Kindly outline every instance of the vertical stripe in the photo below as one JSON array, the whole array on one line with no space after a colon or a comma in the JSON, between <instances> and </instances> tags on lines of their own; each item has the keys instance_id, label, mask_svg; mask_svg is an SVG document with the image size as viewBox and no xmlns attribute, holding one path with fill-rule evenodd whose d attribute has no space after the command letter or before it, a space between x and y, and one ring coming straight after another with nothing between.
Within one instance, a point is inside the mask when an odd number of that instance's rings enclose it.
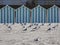
<instances>
[{"instance_id":1,"label":"vertical stripe","mask_svg":"<svg viewBox=\"0 0 60 45\"><path fill-rule=\"evenodd\" d=\"M20 17L20 24L21 22L21 8L19 9L20 11L20 15L19 13Z\"/></svg>"},{"instance_id":2,"label":"vertical stripe","mask_svg":"<svg viewBox=\"0 0 60 45\"><path fill-rule=\"evenodd\" d=\"M14 23L14 10L15 9L11 8L11 23Z\"/></svg>"},{"instance_id":3,"label":"vertical stripe","mask_svg":"<svg viewBox=\"0 0 60 45\"><path fill-rule=\"evenodd\" d=\"M40 5L38 8L38 23L40 23Z\"/></svg>"},{"instance_id":4,"label":"vertical stripe","mask_svg":"<svg viewBox=\"0 0 60 45\"><path fill-rule=\"evenodd\" d=\"M41 22L41 6L40 8L40 24Z\"/></svg>"},{"instance_id":5,"label":"vertical stripe","mask_svg":"<svg viewBox=\"0 0 60 45\"><path fill-rule=\"evenodd\" d=\"M24 13L23 17L24 15L23 19L24 17L24 22L22 23L25 23L26 17L25 19L26 14L25 11L26 13L25 7L23 11Z\"/></svg>"},{"instance_id":6,"label":"vertical stripe","mask_svg":"<svg viewBox=\"0 0 60 45\"><path fill-rule=\"evenodd\" d=\"M36 15L36 7L35 9L35 22L33 23L36 23L36 18L37 20Z\"/></svg>"},{"instance_id":7,"label":"vertical stripe","mask_svg":"<svg viewBox=\"0 0 60 45\"><path fill-rule=\"evenodd\" d=\"M2 8L2 23L4 23L4 8Z\"/></svg>"},{"instance_id":8,"label":"vertical stripe","mask_svg":"<svg viewBox=\"0 0 60 45\"><path fill-rule=\"evenodd\" d=\"M0 10L0 24L1 22L1 8Z\"/></svg>"},{"instance_id":9,"label":"vertical stripe","mask_svg":"<svg viewBox=\"0 0 60 45\"><path fill-rule=\"evenodd\" d=\"M8 23L10 23L10 7L8 7Z\"/></svg>"},{"instance_id":10,"label":"vertical stripe","mask_svg":"<svg viewBox=\"0 0 60 45\"><path fill-rule=\"evenodd\" d=\"M10 9L10 24L11 22L11 7Z\"/></svg>"},{"instance_id":11,"label":"vertical stripe","mask_svg":"<svg viewBox=\"0 0 60 45\"><path fill-rule=\"evenodd\" d=\"M1 10L1 24L2 22L2 8Z\"/></svg>"},{"instance_id":12,"label":"vertical stripe","mask_svg":"<svg viewBox=\"0 0 60 45\"><path fill-rule=\"evenodd\" d=\"M51 21L53 24L53 8L51 8Z\"/></svg>"},{"instance_id":13,"label":"vertical stripe","mask_svg":"<svg viewBox=\"0 0 60 45\"><path fill-rule=\"evenodd\" d=\"M32 10L32 23L34 23L34 10Z\"/></svg>"},{"instance_id":14,"label":"vertical stripe","mask_svg":"<svg viewBox=\"0 0 60 45\"><path fill-rule=\"evenodd\" d=\"M18 24L20 21L20 8L18 8L18 13L17 11L18 17Z\"/></svg>"},{"instance_id":15,"label":"vertical stripe","mask_svg":"<svg viewBox=\"0 0 60 45\"><path fill-rule=\"evenodd\" d=\"M5 7L4 9L4 24L5 22Z\"/></svg>"},{"instance_id":16,"label":"vertical stripe","mask_svg":"<svg viewBox=\"0 0 60 45\"><path fill-rule=\"evenodd\" d=\"M28 18L27 16L28 15L27 12L28 14L27 10L28 11L26 7L26 21L28 24L27 20L28 21L27 17Z\"/></svg>"},{"instance_id":17,"label":"vertical stripe","mask_svg":"<svg viewBox=\"0 0 60 45\"><path fill-rule=\"evenodd\" d=\"M57 15L58 17L57 11L57 7L56 9L56 23L58 23L57 20Z\"/></svg>"},{"instance_id":18,"label":"vertical stripe","mask_svg":"<svg viewBox=\"0 0 60 45\"><path fill-rule=\"evenodd\" d=\"M38 22L38 17L39 19L38 15L38 12L39 6L37 9L37 24Z\"/></svg>"},{"instance_id":19,"label":"vertical stripe","mask_svg":"<svg viewBox=\"0 0 60 45\"><path fill-rule=\"evenodd\" d=\"M7 12L6 11L7 19L6 18L7 22L8 24L8 6L5 7Z\"/></svg>"},{"instance_id":20,"label":"vertical stripe","mask_svg":"<svg viewBox=\"0 0 60 45\"><path fill-rule=\"evenodd\" d=\"M54 6L53 8L53 24L54 22Z\"/></svg>"},{"instance_id":21,"label":"vertical stripe","mask_svg":"<svg viewBox=\"0 0 60 45\"><path fill-rule=\"evenodd\" d=\"M44 7L43 9L43 24L44 22Z\"/></svg>"},{"instance_id":22,"label":"vertical stripe","mask_svg":"<svg viewBox=\"0 0 60 45\"><path fill-rule=\"evenodd\" d=\"M18 22L18 8L17 10L17 24Z\"/></svg>"},{"instance_id":23,"label":"vertical stripe","mask_svg":"<svg viewBox=\"0 0 60 45\"><path fill-rule=\"evenodd\" d=\"M22 20L23 18L22 23L24 23L24 7L22 7L23 12L21 13L23 13L22 18Z\"/></svg>"},{"instance_id":24,"label":"vertical stripe","mask_svg":"<svg viewBox=\"0 0 60 45\"><path fill-rule=\"evenodd\" d=\"M34 19L34 24L35 22L35 7L34 9L34 13L33 11Z\"/></svg>"},{"instance_id":25,"label":"vertical stripe","mask_svg":"<svg viewBox=\"0 0 60 45\"><path fill-rule=\"evenodd\" d=\"M30 21L30 9L27 8L27 18L28 22L27 20L28 24Z\"/></svg>"},{"instance_id":26,"label":"vertical stripe","mask_svg":"<svg viewBox=\"0 0 60 45\"><path fill-rule=\"evenodd\" d=\"M57 10L57 22L60 23L59 20L60 16L59 18L59 14L60 12L58 7Z\"/></svg>"},{"instance_id":27,"label":"vertical stripe","mask_svg":"<svg viewBox=\"0 0 60 45\"><path fill-rule=\"evenodd\" d=\"M50 11L50 18L49 16L50 20L49 22L51 23L52 22L51 19L51 8Z\"/></svg>"}]
</instances>

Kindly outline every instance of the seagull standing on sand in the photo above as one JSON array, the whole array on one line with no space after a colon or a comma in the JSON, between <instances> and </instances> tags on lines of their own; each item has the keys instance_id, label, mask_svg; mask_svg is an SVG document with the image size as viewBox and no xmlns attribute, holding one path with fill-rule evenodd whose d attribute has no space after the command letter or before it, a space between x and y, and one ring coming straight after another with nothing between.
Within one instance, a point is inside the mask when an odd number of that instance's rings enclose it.
<instances>
[{"instance_id":1,"label":"seagull standing on sand","mask_svg":"<svg viewBox=\"0 0 60 45\"><path fill-rule=\"evenodd\" d=\"M11 26L8 26L9 30L12 30Z\"/></svg>"},{"instance_id":2,"label":"seagull standing on sand","mask_svg":"<svg viewBox=\"0 0 60 45\"><path fill-rule=\"evenodd\" d=\"M27 31L27 28L26 28L24 29L23 30L23 31Z\"/></svg>"},{"instance_id":3,"label":"seagull standing on sand","mask_svg":"<svg viewBox=\"0 0 60 45\"><path fill-rule=\"evenodd\" d=\"M50 28L48 29L46 30L49 31L52 29Z\"/></svg>"}]
</instances>

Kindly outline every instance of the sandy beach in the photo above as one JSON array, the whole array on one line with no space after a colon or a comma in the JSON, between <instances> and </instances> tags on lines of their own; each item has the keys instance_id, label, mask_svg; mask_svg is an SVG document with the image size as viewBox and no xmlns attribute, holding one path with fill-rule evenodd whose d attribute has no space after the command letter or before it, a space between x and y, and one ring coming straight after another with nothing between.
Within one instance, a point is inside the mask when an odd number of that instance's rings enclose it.
<instances>
[{"instance_id":1,"label":"sandy beach","mask_svg":"<svg viewBox=\"0 0 60 45\"><path fill-rule=\"evenodd\" d=\"M15 24L17 23L13 24L0 24L0 45L60 45L60 23L50 23L52 24L48 23L43 23L45 24L41 23L34 23L36 24L32 23L20 24Z\"/></svg>"}]
</instances>

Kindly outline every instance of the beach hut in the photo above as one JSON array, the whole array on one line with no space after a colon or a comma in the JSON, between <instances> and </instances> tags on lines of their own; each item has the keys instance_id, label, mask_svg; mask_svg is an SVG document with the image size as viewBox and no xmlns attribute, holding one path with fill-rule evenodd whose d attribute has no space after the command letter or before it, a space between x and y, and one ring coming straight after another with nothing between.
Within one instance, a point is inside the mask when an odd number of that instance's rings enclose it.
<instances>
[{"instance_id":1,"label":"beach hut","mask_svg":"<svg viewBox=\"0 0 60 45\"><path fill-rule=\"evenodd\" d=\"M16 10L16 23L30 23L30 9L26 7L23 5L17 9Z\"/></svg>"},{"instance_id":2,"label":"beach hut","mask_svg":"<svg viewBox=\"0 0 60 45\"><path fill-rule=\"evenodd\" d=\"M0 23L14 23L14 9L9 6L6 6L0 9Z\"/></svg>"},{"instance_id":3,"label":"beach hut","mask_svg":"<svg viewBox=\"0 0 60 45\"><path fill-rule=\"evenodd\" d=\"M47 14L48 12L48 23L58 23L59 21L59 14L58 16L59 8L55 5L49 8Z\"/></svg>"},{"instance_id":4,"label":"beach hut","mask_svg":"<svg viewBox=\"0 0 60 45\"><path fill-rule=\"evenodd\" d=\"M39 5L37 7L33 8L31 13L32 17L31 15L32 19L32 23L45 23L46 21L46 9L42 7Z\"/></svg>"}]
</instances>

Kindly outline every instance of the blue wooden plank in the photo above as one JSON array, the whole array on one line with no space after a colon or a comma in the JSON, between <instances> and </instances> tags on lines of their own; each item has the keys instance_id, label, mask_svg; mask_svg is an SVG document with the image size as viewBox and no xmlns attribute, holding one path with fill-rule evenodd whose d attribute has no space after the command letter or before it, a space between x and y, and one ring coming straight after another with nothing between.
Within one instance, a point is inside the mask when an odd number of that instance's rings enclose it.
<instances>
[{"instance_id":1,"label":"blue wooden plank","mask_svg":"<svg viewBox=\"0 0 60 45\"><path fill-rule=\"evenodd\" d=\"M24 7L22 5L21 10L21 23L24 23Z\"/></svg>"},{"instance_id":2,"label":"blue wooden plank","mask_svg":"<svg viewBox=\"0 0 60 45\"><path fill-rule=\"evenodd\" d=\"M15 9L11 8L11 23L14 23L14 10Z\"/></svg>"},{"instance_id":3,"label":"blue wooden plank","mask_svg":"<svg viewBox=\"0 0 60 45\"><path fill-rule=\"evenodd\" d=\"M57 10L56 9L58 8L54 7L55 11L54 9L54 23L57 23Z\"/></svg>"},{"instance_id":4,"label":"blue wooden plank","mask_svg":"<svg viewBox=\"0 0 60 45\"><path fill-rule=\"evenodd\" d=\"M2 8L2 23L4 23L4 8Z\"/></svg>"},{"instance_id":5,"label":"blue wooden plank","mask_svg":"<svg viewBox=\"0 0 60 45\"><path fill-rule=\"evenodd\" d=\"M28 14L26 13L30 12L28 10L26 7L25 11L24 15L25 13L25 22L24 23L26 23L27 22L28 24L27 20L29 20L27 18ZM27 11L28 11L28 12L27 12Z\"/></svg>"},{"instance_id":6,"label":"blue wooden plank","mask_svg":"<svg viewBox=\"0 0 60 45\"><path fill-rule=\"evenodd\" d=\"M59 24L60 22L60 7L58 10L58 16L56 17L59 17Z\"/></svg>"},{"instance_id":7,"label":"blue wooden plank","mask_svg":"<svg viewBox=\"0 0 60 45\"><path fill-rule=\"evenodd\" d=\"M51 11L52 10L48 9L48 24L50 22L51 24Z\"/></svg>"},{"instance_id":8,"label":"blue wooden plank","mask_svg":"<svg viewBox=\"0 0 60 45\"><path fill-rule=\"evenodd\" d=\"M46 9L44 9L44 23L46 23Z\"/></svg>"},{"instance_id":9,"label":"blue wooden plank","mask_svg":"<svg viewBox=\"0 0 60 45\"><path fill-rule=\"evenodd\" d=\"M8 23L12 23L10 21L10 15L11 11L10 13L10 7L8 7Z\"/></svg>"},{"instance_id":10,"label":"blue wooden plank","mask_svg":"<svg viewBox=\"0 0 60 45\"><path fill-rule=\"evenodd\" d=\"M40 21L40 14L39 16L40 12L40 7L38 7L37 10L37 20L38 24Z\"/></svg>"},{"instance_id":11,"label":"blue wooden plank","mask_svg":"<svg viewBox=\"0 0 60 45\"><path fill-rule=\"evenodd\" d=\"M42 8L41 9L41 23L46 23L46 9Z\"/></svg>"},{"instance_id":12,"label":"blue wooden plank","mask_svg":"<svg viewBox=\"0 0 60 45\"><path fill-rule=\"evenodd\" d=\"M51 8L51 22L52 24L54 19L53 18L53 8Z\"/></svg>"},{"instance_id":13,"label":"blue wooden plank","mask_svg":"<svg viewBox=\"0 0 60 45\"><path fill-rule=\"evenodd\" d=\"M7 18L8 20L8 18L7 14L8 16L7 12L8 13L7 9L8 10L6 5L5 10L5 23L9 23L8 22Z\"/></svg>"},{"instance_id":14,"label":"blue wooden plank","mask_svg":"<svg viewBox=\"0 0 60 45\"><path fill-rule=\"evenodd\" d=\"M36 17L35 14L35 7L34 9L34 23L36 18L35 17Z\"/></svg>"},{"instance_id":15,"label":"blue wooden plank","mask_svg":"<svg viewBox=\"0 0 60 45\"><path fill-rule=\"evenodd\" d=\"M27 8L27 23L30 23L30 9Z\"/></svg>"},{"instance_id":16,"label":"blue wooden plank","mask_svg":"<svg viewBox=\"0 0 60 45\"><path fill-rule=\"evenodd\" d=\"M41 6L41 23L43 23L43 8Z\"/></svg>"},{"instance_id":17,"label":"blue wooden plank","mask_svg":"<svg viewBox=\"0 0 60 45\"><path fill-rule=\"evenodd\" d=\"M20 9L19 7L17 14L18 12L18 23L20 23Z\"/></svg>"},{"instance_id":18,"label":"blue wooden plank","mask_svg":"<svg viewBox=\"0 0 60 45\"><path fill-rule=\"evenodd\" d=\"M26 8L24 8L24 23L26 23Z\"/></svg>"},{"instance_id":19,"label":"blue wooden plank","mask_svg":"<svg viewBox=\"0 0 60 45\"><path fill-rule=\"evenodd\" d=\"M21 17L22 19L21 14L21 7L20 10L20 24L21 22Z\"/></svg>"},{"instance_id":20,"label":"blue wooden plank","mask_svg":"<svg viewBox=\"0 0 60 45\"><path fill-rule=\"evenodd\" d=\"M58 14L58 10L59 8L57 6L56 11L56 17L55 15L56 19L56 23L59 23L58 19L59 20Z\"/></svg>"},{"instance_id":21,"label":"blue wooden plank","mask_svg":"<svg viewBox=\"0 0 60 45\"><path fill-rule=\"evenodd\" d=\"M34 23L34 10L32 10L32 23Z\"/></svg>"},{"instance_id":22,"label":"blue wooden plank","mask_svg":"<svg viewBox=\"0 0 60 45\"><path fill-rule=\"evenodd\" d=\"M56 23L59 23L59 13L58 15L59 11L59 8L57 6L56 11Z\"/></svg>"},{"instance_id":23,"label":"blue wooden plank","mask_svg":"<svg viewBox=\"0 0 60 45\"><path fill-rule=\"evenodd\" d=\"M18 10L16 10L16 23L18 23L18 13L17 15Z\"/></svg>"},{"instance_id":24,"label":"blue wooden plank","mask_svg":"<svg viewBox=\"0 0 60 45\"><path fill-rule=\"evenodd\" d=\"M1 8L0 10L0 24L1 22Z\"/></svg>"}]
</instances>

